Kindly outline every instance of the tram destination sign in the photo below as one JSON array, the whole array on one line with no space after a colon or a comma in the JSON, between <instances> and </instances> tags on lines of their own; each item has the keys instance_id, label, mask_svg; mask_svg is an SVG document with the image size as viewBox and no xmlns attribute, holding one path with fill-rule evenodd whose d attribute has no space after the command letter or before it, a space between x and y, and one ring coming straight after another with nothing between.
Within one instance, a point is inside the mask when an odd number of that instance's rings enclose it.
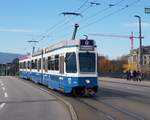
<instances>
[{"instance_id":1,"label":"tram destination sign","mask_svg":"<svg viewBox=\"0 0 150 120\"><path fill-rule=\"evenodd\" d=\"M81 39L80 42L80 50L84 50L93 51L95 46L94 41L95 40L91 40Z\"/></svg>"},{"instance_id":2,"label":"tram destination sign","mask_svg":"<svg viewBox=\"0 0 150 120\"><path fill-rule=\"evenodd\" d=\"M150 14L150 8L145 8L145 13Z\"/></svg>"}]
</instances>

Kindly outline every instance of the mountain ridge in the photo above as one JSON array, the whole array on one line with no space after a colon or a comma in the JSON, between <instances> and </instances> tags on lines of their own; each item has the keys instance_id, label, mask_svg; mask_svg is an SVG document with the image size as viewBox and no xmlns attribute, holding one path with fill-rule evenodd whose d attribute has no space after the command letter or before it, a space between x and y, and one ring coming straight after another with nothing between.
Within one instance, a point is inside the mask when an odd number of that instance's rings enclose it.
<instances>
[{"instance_id":1,"label":"mountain ridge","mask_svg":"<svg viewBox=\"0 0 150 120\"><path fill-rule=\"evenodd\" d=\"M15 53L14 53L0 52L0 64L4 64L12 62L15 58L18 58L22 56L21 54Z\"/></svg>"}]
</instances>

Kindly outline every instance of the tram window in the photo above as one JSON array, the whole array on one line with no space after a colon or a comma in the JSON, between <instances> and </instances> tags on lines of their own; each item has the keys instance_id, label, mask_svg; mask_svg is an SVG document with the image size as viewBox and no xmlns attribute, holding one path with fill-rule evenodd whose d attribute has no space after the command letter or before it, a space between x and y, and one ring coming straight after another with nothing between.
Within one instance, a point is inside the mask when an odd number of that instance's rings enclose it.
<instances>
[{"instance_id":1,"label":"tram window","mask_svg":"<svg viewBox=\"0 0 150 120\"><path fill-rule=\"evenodd\" d=\"M66 53L66 61L65 59L66 63L66 72L69 73L76 73L77 71L76 59L76 55L73 51L72 53Z\"/></svg>"},{"instance_id":2,"label":"tram window","mask_svg":"<svg viewBox=\"0 0 150 120\"><path fill-rule=\"evenodd\" d=\"M48 57L48 70L51 70L51 57Z\"/></svg>"},{"instance_id":3,"label":"tram window","mask_svg":"<svg viewBox=\"0 0 150 120\"><path fill-rule=\"evenodd\" d=\"M39 69L41 69L41 57L39 60Z\"/></svg>"},{"instance_id":4,"label":"tram window","mask_svg":"<svg viewBox=\"0 0 150 120\"><path fill-rule=\"evenodd\" d=\"M21 61L19 64L19 68L21 69Z\"/></svg>"},{"instance_id":5,"label":"tram window","mask_svg":"<svg viewBox=\"0 0 150 120\"><path fill-rule=\"evenodd\" d=\"M22 69L22 62L19 63L19 68Z\"/></svg>"},{"instance_id":6,"label":"tram window","mask_svg":"<svg viewBox=\"0 0 150 120\"><path fill-rule=\"evenodd\" d=\"M32 59L31 64L31 69L34 69L34 61Z\"/></svg>"},{"instance_id":7,"label":"tram window","mask_svg":"<svg viewBox=\"0 0 150 120\"><path fill-rule=\"evenodd\" d=\"M24 69L24 63L22 63L22 69Z\"/></svg>"},{"instance_id":8,"label":"tram window","mask_svg":"<svg viewBox=\"0 0 150 120\"><path fill-rule=\"evenodd\" d=\"M55 65L55 61L53 60L52 60L50 62L50 70L56 70L54 69Z\"/></svg>"},{"instance_id":9,"label":"tram window","mask_svg":"<svg viewBox=\"0 0 150 120\"><path fill-rule=\"evenodd\" d=\"M95 72L96 64L95 57L95 53L90 53L86 52L88 53L79 53L79 60L80 72Z\"/></svg>"},{"instance_id":10,"label":"tram window","mask_svg":"<svg viewBox=\"0 0 150 120\"><path fill-rule=\"evenodd\" d=\"M21 69L21 63L19 63L19 69Z\"/></svg>"},{"instance_id":11,"label":"tram window","mask_svg":"<svg viewBox=\"0 0 150 120\"><path fill-rule=\"evenodd\" d=\"M24 69L24 63L22 63L22 69Z\"/></svg>"},{"instance_id":12,"label":"tram window","mask_svg":"<svg viewBox=\"0 0 150 120\"><path fill-rule=\"evenodd\" d=\"M37 69L37 58L34 62L32 59L32 69Z\"/></svg>"},{"instance_id":13,"label":"tram window","mask_svg":"<svg viewBox=\"0 0 150 120\"><path fill-rule=\"evenodd\" d=\"M64 56L60 56L60 62L59 67L59 71L62 75L64 72Z\"/></svg>"},{"instance_id":14,"label":"tram window","mask_svg":"<svg viewBox=\"0 0 150 120\"><path fill-rule=\"evenodd\" d=\"M45 65L46 61L45 63L45 58L43 58L43 68L45 71Z\"/></svg>"},{"instance_id":15,"label":"tram window","mask_svg":"<svg viewBox=\"0 0 150 120\"><path fill-rule=\"evenodd\" d=\"M27 64L27 68L30 69L30 61L28 61Z\"/></svg>"},{"instance_id":16,"label":"tram window","mask_svg":"<svg viewBox=\"0 0 150 120\"><path fill-rule=\"evenodd\" d=\"M35 59L35 68L33 69L37 69L37 59Z\"/></svg>"},{"instance_id":17,"label":"tram window","mask_svg":"<svg viewBox=\"0 0 150 120\"><path fill-rule=\"evenodd\" d=\"M59 70L59 55L55 55L55 61L54 66L55 68L53 69L58 70Z\"/></svg>"},{"instance_id":18,"label":"tram window","mask_svg":"<svg viewBox=\"0 0 150 120\"><path fill-rule=\"evenodd\" d=\"M41 69L41 57L38 61L38 67L37 65L38 71Z\"/></svg>"},{"instance_id":19,"label":"tram window","mask_svg":"<svg viewBox=\"0 0 150 120\"><path fill-rule=\"evenodd\" d=\"M29 61L27 61L27 69L29 69Z\"/></svg>"},{"instance_id":20,"label":"tram window","mask_svg":"<svg viewBox=\"0 0 150 120\"><path fill-rule=\"evenodd\" d=\"M23 69L26 69L26 62L24 62L23 67Z\"/></svg>"},{"instance_id":21,"label":"tram window","mask_svg":"<svg viewBox=\"0 0 150 120\"><path fill-rule=\"evenodd\" d=\"M22 61L22 70L23 68L24 63Z\"/></svg>"}]
</instances>

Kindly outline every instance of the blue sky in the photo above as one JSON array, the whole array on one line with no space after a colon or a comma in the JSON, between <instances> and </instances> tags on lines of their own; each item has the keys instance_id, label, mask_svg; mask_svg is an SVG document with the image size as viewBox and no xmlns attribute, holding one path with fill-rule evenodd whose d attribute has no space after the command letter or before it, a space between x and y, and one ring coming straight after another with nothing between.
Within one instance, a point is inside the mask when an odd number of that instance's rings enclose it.
<instances>
[{"instance_id":1,"label":"blue sky","mask_svg":"<svg viewBox=\"0 0 150 120\"><path fill-rule=\"evenodd\" d=\"M4 0L0 0L0 52L8 52L24 54L31 51L33 44L30 44L26 41L33 40L40 40L44 36L46 37L38 43L35 48L40 48L45 47L56 42L64 40L69 40L72 36L73 28L73 24L77 22L80 26L77 34L77 38L84 38L83 35L93 33L107 34L118 35L130 35L133 31L135 36L138 36L138 19L132 16L137 15L141 16L142 20L142 34L145 38L143 40L143 45L150 45L150 14L144 14L144 7L150 7L150 0L89 0L54 0L56 1L48 0ZM116 58L122 55L128 54L130 47L130 40L127 38L117 38L105 37L89 36L89 38L95 39L98 47L98 52L111 58ZM64 17L61 13L67 11L76 11L81 13L83 17L77 16L68 16ZM139 40L135 38L134 43L134 48L137 48L139 45ZM91 6L90 2L97 2L101 5L93 5ZM109 4L116 4L116 5L109 8ZM82 4L86 1L88 2L82 6ZM128 5L130 7L124 7ZM96 16L95 13L99 13ZM96 17L90 17L94 15Z\"/></svg>"}]
</instances>

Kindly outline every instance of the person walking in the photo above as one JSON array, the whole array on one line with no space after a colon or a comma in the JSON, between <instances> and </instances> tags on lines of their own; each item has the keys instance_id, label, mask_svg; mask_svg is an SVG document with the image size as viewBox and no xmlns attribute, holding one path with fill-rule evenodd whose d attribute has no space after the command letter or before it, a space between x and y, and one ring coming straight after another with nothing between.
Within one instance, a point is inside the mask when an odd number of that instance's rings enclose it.
<instances>
[{"instance_id":1,"label":"person walking","mask_svg":"<svg viewBox=\"0 0 150 120\"><path fill-rule=\"evenodd\" d=\"M137 72L137 81L140 81L141 82L143 76L142 72L138 71Z\"/></svg>"},{"instance_id":2,"label":"person walking","mask_svg":"<svg viewBox=\"0 0 150 120\"><path fill-rule=\"evenodd\" d=\"M130 78L130 71L126 71L126 79L129 80Z\"/></svg>"},{"instance_id":3,"label":"person walking","mask_svg":"<svg viewBox=\"0 0 150 120\"><path fill-rule=\"evenodd\" d=\"M133 81L135 81L137 76L137 73L134 69L133 74Z\"/></svg>"},{"instance_id":4,"label":"person walking","mask_svg":"<svg viewBox=\"0 0 150 120\"><path fill-rule=\"evenodd\" d=\"M137 82L140 81L140 71L137 71L137 77L136 78Z\"/></svg>"}]
</instances>

